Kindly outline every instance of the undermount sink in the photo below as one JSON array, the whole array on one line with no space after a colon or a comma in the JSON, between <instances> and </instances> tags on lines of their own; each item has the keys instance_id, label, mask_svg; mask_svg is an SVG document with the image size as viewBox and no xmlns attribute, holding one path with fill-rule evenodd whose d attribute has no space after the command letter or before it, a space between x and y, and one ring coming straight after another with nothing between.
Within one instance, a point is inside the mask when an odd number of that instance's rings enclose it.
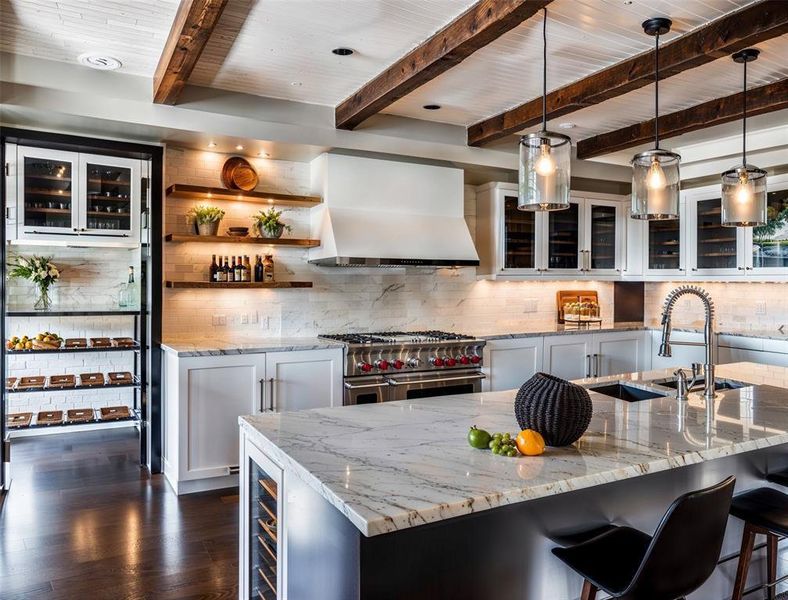
<instances>
[{"instance_id":1,"label":"undermount sink","mask_svg":"<svg viewBox=\"0 0 788 600\"><path fill-rule=\"evenodd\" d=\"M714 387L716 391L725 390L738 389L749 386L750 384L743 382L729 379L715 378L715 383ZM666 379L655 380L650 383L675 390L677 386L676 378L664 378ZM701 378L688 390L692 392L703 390L705 386L705 378Z\"/></svg>"},{"instance_id":2,"label":"undermount sink","mask_svg":"<svg viewBox=\"0 0 788 600\"><path fill-rule=\"evenodd\" d=\"M617 382L615 383L609 383L594 385L585 387L590 391L630 402L635 402L667 396L664 392L651 389L645 389Z\"/></svg>"}]
</instances>

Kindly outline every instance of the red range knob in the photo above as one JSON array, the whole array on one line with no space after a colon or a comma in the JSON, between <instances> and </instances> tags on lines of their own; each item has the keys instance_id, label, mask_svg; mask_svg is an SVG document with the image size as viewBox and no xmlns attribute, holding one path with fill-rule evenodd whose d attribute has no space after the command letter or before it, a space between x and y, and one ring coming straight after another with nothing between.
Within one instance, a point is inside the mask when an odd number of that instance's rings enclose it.
<instances>
[{"instance_id":1,"label":"red range knob","mask_svg":"<svg viewBox=\"0 0 788 600\"><path fill-rule=\"evenodd\" d=\"M474 364L477 364L481 362L481 357L477 355L474 355L470 357L470 362Z\"/></svg>"},{"instance_id":2,"label":"red range knob","mask_svg":"<svg viewBox=\"0 0 788 600\"><path fill-rule=\"evenodd\" d=\"M457 362L456 359L452 358L446 358L444 362L445 366L451 367L456 366Z\"/></svg>"},{"instance_id":3,"label":"red range knob","mask_svg":"<svg viewBox=\"0 0 788 600\"><path fill-rule=\"evenodd\" d=\"M375 367L377 367L377 369L385 371L389 368L389 362L385 360L379 360L375 362Z\"/></svg>"},{"instance_id":4,"label":"red range knob","mask_svg":"<svg viewBox=\"0 0 788 600\"><path fill-rule=\"evenodd\" d=\"M404 361L399 360L395 360L391 362L391 366L395 369L402 369L405 365Z\"/></svg>"},{"instance_id":5,"label":"red range knob","mask_svg":"<svg viewBox=\"0 0 788 600\"><path fill-rule=\"evenodd\" d=\"M373 366L371 364L364 362L360 362L356 365L358 369L364 372L368 372L372 370Z\"/></svg>"},{"instance_id":6,"label":"red range knob","mask_svg":"<svg viewBox=\"0 0 788 600\"><path fill-rule=\"evenodd\" d=\"M439 367L444 365L444 360L440 358L436 357L432 359L431 360L431 364Z\"/></svg>"},{"instance_id":7,"label":"red range knob","mask_svg":"<svg viewBox=\"0 0 788 600\"><path fill-rule=\"evenodd\" d=\"M471 362L469 357L465 355L463 355L459 357L459 362L464 365L468 365Z\"/></svg>"}]
</instances>

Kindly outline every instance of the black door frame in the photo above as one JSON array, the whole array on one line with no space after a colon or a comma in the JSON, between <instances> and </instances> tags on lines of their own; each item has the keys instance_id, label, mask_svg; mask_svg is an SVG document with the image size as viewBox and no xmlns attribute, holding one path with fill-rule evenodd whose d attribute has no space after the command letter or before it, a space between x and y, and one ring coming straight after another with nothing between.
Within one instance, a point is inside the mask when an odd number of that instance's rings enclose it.
<instances>
[{"instance_id":1,"label":"black door frame","mask_svg":"<svg viewBox=\"0 0 788 600\"><path fill-rule=\"evenodd\" d=\"M162 283L163 277L162 250L163 228L163 147L145 144L7 127L0 127L0 161L5 171L6 159L5 152L6 142L29 146L147 160L151 162L150 182L145 215L148 223L148 240L142 244L140 286L143 291L139 316L140 364L141 385L140 390L141 421L140 450L141 465L149 464L151 473L161 473L162 415L161 346L162 324ZM4 207L0 221L0 258L2 262L2 272L0 278L0 337L4 343L6 336L5 318L6 306L5 274L7 253L6 246L7 239L5 206L6 190L6 176L0 182L0 206ZM5 470L9 449L6 440L6 404L4 396L0 406L0 491L6 487ZM6 374L5 342L0 348L0 379L5 382Z\"/></svg>"}]
</instances>

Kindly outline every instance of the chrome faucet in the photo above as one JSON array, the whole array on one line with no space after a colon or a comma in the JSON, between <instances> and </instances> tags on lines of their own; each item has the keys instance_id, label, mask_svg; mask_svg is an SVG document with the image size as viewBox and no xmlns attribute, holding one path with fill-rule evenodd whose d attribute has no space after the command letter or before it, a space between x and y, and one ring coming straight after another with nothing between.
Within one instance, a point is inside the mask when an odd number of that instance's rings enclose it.
<instances>
[{"instance_id":1,"label":"chrome faucet","mask_svg":"<svg viewBox=\"0 0 788 600\"><path fill-rule=\"evenodd\" d=\"M714 366L713 361L713 329L714 305L708 293L700 287L692 286L680 286L669 293L664 304L661 321L663 329L662 334L662 340L658 354L662 357L672 357L671 345L705 346L705 362L701 365L704 377L704 396L707 400L715 398ZM677 300L683 295L694 295L700 298L704 305L705 313L704 342L670 342L672 312ZM693 375L696 377L697 367L693 364Z\"/></svg>"}]
</instances>

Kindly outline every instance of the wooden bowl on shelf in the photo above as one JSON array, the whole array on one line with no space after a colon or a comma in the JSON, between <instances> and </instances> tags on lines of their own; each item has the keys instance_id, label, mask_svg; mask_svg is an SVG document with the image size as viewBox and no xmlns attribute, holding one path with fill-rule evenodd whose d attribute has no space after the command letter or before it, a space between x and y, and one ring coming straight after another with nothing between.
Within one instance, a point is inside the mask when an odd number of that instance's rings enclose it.
<instances>
[{"instance_id":1,"label":"wooden bowl on shelf","mask_svg":"<svg viewBox=\"0 0 788 600\"><path fill-rule=\"evenodd\" d=\"M257 173L249 162L244 157L231 157L224 163L221 173L221 179L224 186L228 189L235 190L250 191L254 190L258 183L259 179Z\"/></svg>"},{"instance_id":2,"label":"wooden bowl on shelf","mask_svg":"<svg viewBox=\"0 0 788 600\"><path fill-rule=\"evenodd\" d=\"M249 227L229 227L227 233L229 236L236 237L244 237L248 236L249 232Z\"/></svg>"}]
</instances>

